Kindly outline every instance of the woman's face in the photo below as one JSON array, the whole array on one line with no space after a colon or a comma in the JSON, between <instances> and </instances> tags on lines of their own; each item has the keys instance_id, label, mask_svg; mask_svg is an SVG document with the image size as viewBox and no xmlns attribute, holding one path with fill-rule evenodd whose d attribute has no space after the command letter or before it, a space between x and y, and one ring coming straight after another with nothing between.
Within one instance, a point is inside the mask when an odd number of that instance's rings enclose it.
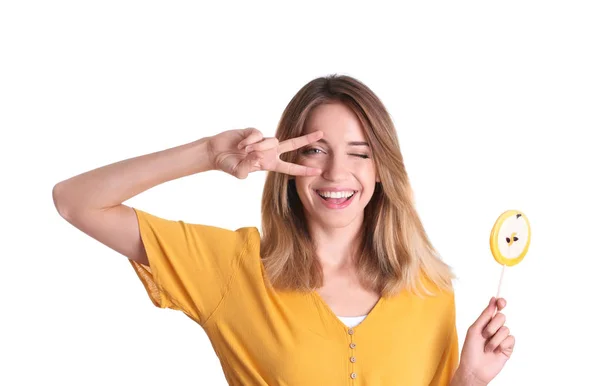
<instances>
[{"instance_id":1,"label":"woman's face","mask_svg":"<svg viewBox=\"0 0 600 386\"><path fill-rule=\"evenodd\" d=\"M365 137L361 123L351 109L340 102L319 105L311 113L305 125L305 134L320 130L325 134L321 140L298 150L297 164L320 168L322 172L321 176L295 177L297 192L302 203L307 221L326 228L341 228L357 222L362 223L364 210L373 195L375 184L378 180L371 150Z\"/></svg>"}]
</instances>

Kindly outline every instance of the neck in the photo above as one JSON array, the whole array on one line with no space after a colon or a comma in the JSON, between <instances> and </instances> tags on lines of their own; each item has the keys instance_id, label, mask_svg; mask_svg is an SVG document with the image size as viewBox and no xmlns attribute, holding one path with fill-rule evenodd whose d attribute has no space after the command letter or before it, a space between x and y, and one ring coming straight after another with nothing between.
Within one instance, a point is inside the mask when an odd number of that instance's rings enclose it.
<instances>
[{"instance_id":1,"label":"neck","mask_svg":"<svg viewBox=\"0 0 600 386\"><path fill-rule=\"evenodd\" d=\"M355 257L362 237L361 233L362 227L362 218L358 219L343 227L335 228L327 227L322 224L308 223L308 229L311 236L315 243L317 255L320 261L324 271L334 272L353 270Z\"/></svg>"}]
</instances>

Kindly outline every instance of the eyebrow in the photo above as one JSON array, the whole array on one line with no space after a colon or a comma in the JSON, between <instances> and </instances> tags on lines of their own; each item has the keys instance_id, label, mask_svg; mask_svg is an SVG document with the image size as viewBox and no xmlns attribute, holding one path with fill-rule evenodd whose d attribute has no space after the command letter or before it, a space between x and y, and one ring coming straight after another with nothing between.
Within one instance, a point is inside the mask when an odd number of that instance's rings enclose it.
<instances>
[{"instance_id":1,"label":"eyebrow","mask_svg":"<svg viewBox=\"0 0 600 386\"><path fill-rule=\"evenodd\" d=\"M363 141L353 141L346 143L350 146L363 146L370 147L368 143ZM325 144L326 146L330 146L330 145L326 140L322 138L323 139L319 139L317 142Z\"/></svg>"}]
</instances>

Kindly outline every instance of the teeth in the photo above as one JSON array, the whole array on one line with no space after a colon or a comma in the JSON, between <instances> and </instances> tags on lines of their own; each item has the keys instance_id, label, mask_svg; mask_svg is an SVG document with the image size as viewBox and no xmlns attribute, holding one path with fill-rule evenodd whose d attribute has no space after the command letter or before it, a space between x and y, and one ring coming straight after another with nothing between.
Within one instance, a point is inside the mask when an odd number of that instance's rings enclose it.
<instances>
[{"instance_id":1,"label":"teeth","mask_svg":"<svg viewBox=\"0 0 600 386\"><path fill-rule=\"evenodd\" d=\"M333 192L323 191L318 191L318 194L326 198L347 198L353 195L354 191Z\"/></svg>"}]
</instances>

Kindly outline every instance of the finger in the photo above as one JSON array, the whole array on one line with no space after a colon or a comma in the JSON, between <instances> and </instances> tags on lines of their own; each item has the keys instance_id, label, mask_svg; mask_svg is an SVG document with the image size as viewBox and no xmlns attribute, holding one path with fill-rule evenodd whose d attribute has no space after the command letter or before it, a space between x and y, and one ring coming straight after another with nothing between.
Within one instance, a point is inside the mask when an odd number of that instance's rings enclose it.
<instances>
[{"instance_id":1,"label":"finger","mask_svg":"<svg viewBox=\"0 0 600 386\"><path fill-rule=\"evenodd\" d=\"M235 176L241 179L245 179L252 171L260 170L260 161L264 156L260 153L251 153L242 161L236 167L234 172Z\"/></svg>"},{"instance_id":2,"label":"finger","mask_svg":"<svg viewBox=\"0 0 600 386\"><path fill-rule=\"evenodd\" d=\"M497 313L491 320L484 328L482 332L482 336L487 339L491 337L505 324L506 320L506 319L505 315L501 313Z\"/></svg>"},{"instance_id":3,"label":"finger","mask_svg":"<svg viewBox=\"0 0 600 386\"><path fill-rule=\"evenodd\" d=\"M275 138L267 138L257 143L251 144L253 145L246 146L245 151L249 153L249 152L256 151L262 151L270 149L276 147L279 143L279 141Z\"/></svg>"},{"instance_id":4,"label":"finger","mask_svg":"<svg viewBox=\"0 0 600 386\"><path fill-rule=\"evenodd\" d=\"M498 298L496 303L497 307L497 310L500 311L506 307L507 303L506 299L502 298Z\"/></svg>"},{"instance_id":5,"label":"finger","mask_svg":"<svg viewBox=\"0 0 600 386\"><path fill-rule=\"evenodd\" d=\"M481 333L483 329L489 322L492 318L496 307L495 302L496 298L492 297L488 305L477 319L472 326L476 332Z\"/></svg>"},{"instance_id":6,"label":"finger","mask_svg":"<svg viewBox=\"0 0 600 386\"><path fill-rule=\"evenodd\" d=\"M293 138L280 142L278 149L279 154L294 150L300 148L309 144L317 141L322 138L324 132L320 131L316 131L299 137Z\"/></svg>"},{"instance_id":7,"label":"finger","mask_svg":"<svg viewBox=\"0 0 600 386\"><path fill-rule=\"evenodd\" d=\"M239 150L243 149L247 145L255 143L262 140L263 139L263 135L260 131L255 128L247 128L242 131L244 138L237 146Z\"/></svg>"},{"instance_id":8,"label":"finger","mask_svg":"<svg viewBox=\"0 0 600 386\"><path fill-rule=\"evenodd\" d=\"M234 174L237 178L241 179L245 179L248 175L250 170L251 165L248 161L244 160L244 161L240 162L234 170Z\"/></svg>"},{"instance_id":9,"label":"finger","mask_svg":"<svg viewBox=\"0 0 600 386\"><path fill-rule=\"evenodd\" d=\"M491 352L495 350L509 335L509 331L508 327L504 326L502 326L491 338L487 343L484 348L484 352Z\"/></svg>"},{"instance_id":10,"label":"finger","mask_svg":"<svg viewBox=\"0 0 600 386\"><path fill-rule=\"evenodd\" d=\"M322 173L321 169L303 166L301 165L290 163L282 161L278 161L276 165L274 171L290 175L297 176L314 176L319 175Z\"/></svg>"},{"instance_id":11,"label":"finger","mask_svg":"<svg viewBox=\"0 0 600 386\"><path fill-rule=\"evenodd\" d=\"M509 335L506 339L504 339L496 349L495 352L499 353L501 352L510 357L514 349L515 343L515 338L513 335Z\"/></svg>"},{"instance_id":12,"label":"finger","mask_svg":"<svg viewBox=\"0 0 600 386\"><path fill-rule=\"evenodd\" d=\"M246 160L252 163L254 163L257 161L264 159L264 154L259 152L252 152L246 156Z\"/></svg>"}]
</instances>

